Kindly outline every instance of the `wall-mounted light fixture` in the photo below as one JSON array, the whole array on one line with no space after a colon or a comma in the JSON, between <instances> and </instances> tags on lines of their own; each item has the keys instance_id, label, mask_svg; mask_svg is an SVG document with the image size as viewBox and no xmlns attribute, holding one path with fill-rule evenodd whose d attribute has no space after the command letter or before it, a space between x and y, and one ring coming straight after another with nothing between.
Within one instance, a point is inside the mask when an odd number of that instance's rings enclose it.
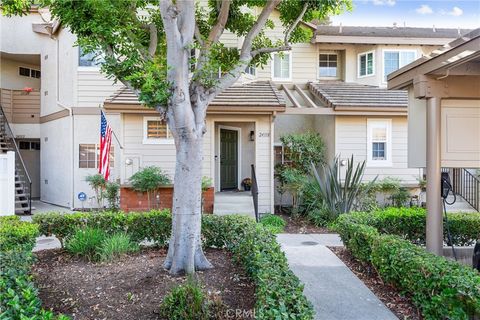
<instances>
[{"instance_id":1,"label":"wall-mounted light fixture","mask_svg":"<svg viewBox=\"0 0 480 320\"><path fill-rule=\"evenodd\" d=\"M128 158L125 160L125 164L127 165L131 165L133 163L132 159Z\"/></svg>"},{"instance_id":2,"label":"wall-mounted light fixture","mask_svg":"<svg viewBox=\"0 0 480 320\"><path fill-rule=\"evenodd\" d=\"M346 166L348 163L348 161L344 159L343 158L340 162L341 167L342 166Z\"/></svg>"},{"instance_id":3,"label":"wall-mounted light fixture","mask_svg":"<svg viewBox=\"0 0 480 320\"><path fill-rule=\"evenodd\" d=\"M250 141L255 141L255 133L254 131L250 131L249 138Z\"/></svg>"}]
</instances>

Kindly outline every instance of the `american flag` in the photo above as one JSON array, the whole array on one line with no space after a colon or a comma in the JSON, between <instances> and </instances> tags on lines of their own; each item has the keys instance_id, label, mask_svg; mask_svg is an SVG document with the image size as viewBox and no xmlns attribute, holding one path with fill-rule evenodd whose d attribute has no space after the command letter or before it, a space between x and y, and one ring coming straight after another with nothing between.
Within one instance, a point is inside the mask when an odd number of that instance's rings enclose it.
<instances>
[{"instance_id":1,"label":"american flag","mask_svg":"<svg viewBox=\"0 0 480 320\"><path fill-rule=\"evenodd\" d=\"M112 130L106 119L105 115L103 111L101 111L100 137L100 156L99 169L99 173L102 174L105 180L108 180L110 172L110 167L109 169L110 161L110 151L112 135Z\"/></svg>"}]
</instances>

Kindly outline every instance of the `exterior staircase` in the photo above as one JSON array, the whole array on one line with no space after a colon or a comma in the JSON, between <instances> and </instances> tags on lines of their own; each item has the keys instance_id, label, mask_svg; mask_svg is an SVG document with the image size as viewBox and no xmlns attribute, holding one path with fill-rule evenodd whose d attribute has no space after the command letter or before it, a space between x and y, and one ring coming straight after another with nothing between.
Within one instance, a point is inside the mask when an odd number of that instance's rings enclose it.
<instances>
[{"instance_id":1,"label":"exterior staircase","mask_svg":"<svg viewBox=\"0 0 480 320\"><path fill-rule=\"evenodd\" d=\"M30 177L26 168L13 134L3 109L0 104L0 153L5 153L11 151L15 152L15 186L14 184L15 192L15 213L22 214L31 214L32 210L31 201L31 194L32 182Z\"/></svg>"},{"instance_id":2,"label":"exterior staircase","mask_svg":"<svg viewBox=\"0 0 480 320\"><path fill-rule=\"evenodd\" d=\"M228 191L230 192L216 192L214 199L214 214L218 215L241 214L250 216L255 219L255 215L254 204L252 198L252 194L249 192Z\"/></svg>"}]
</instances>

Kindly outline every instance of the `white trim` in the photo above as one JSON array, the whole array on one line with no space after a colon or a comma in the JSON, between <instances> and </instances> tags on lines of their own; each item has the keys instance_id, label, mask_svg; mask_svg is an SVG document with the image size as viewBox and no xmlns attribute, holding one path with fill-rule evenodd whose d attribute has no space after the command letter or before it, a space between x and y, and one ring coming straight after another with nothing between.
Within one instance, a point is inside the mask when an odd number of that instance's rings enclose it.
<instances>
[{"instance_id":1,"label":"white trim","mask_svg":"<svg viewBox=\"0 0 480 320\"><path fill-rule=\"evenodd\" d=\"M272 53L271 58L271 79L274 81L292 81L292 51L287 51L282 53L285 55L288 55L289 57L289 77L287 78L280 78L274 77L274 56L277 55L281 54L280 52Z\"/></svg>"},{"instance_id":2,"label":"white trim","mask_svg":"<svg viewBox=\"0 0 480 320\"><path fill-rule=\"evenodd\" d=\"M169 137L169 127L167 123L166 127L167 133L167 138L147 138L147 129L148 131L147 125L148 121L160 121L163 119L159 117L150 117L146 116L144 117L143 118L143 138L142 143L145 144L174 144L174 140L173 137Z\"/></svg>"},{"instance_id":3,"label":"white trim","mask_svg":"<svg viewBox=\"0 0 480 320\"><path fill-rule=\"evenodd\" d=\"M218 148L218 160L216 166L216 171L218 179L218 191L221 192L221 170L220 165L221 167L220 161L221 157L220 130L223 129L228 130L237 131L237 189L240 189L241 185L241 173L242 165L241 160L242 156L241 152L242 138L242 129L239 127L228 126L222 125L218 125L216 132L217 137L216 141Z\"/></svg>"},{"instance_id":4,"label":"white trim","mask_svg":"<svg viewBox=\"0 0 480 320\"><path fill-rule=\"evenodd\" d=\"M375 76L375 59L375 51L365 51L367 52L358 53L357 56L357 78L364 78L372 76ZM372 55L372 73L370 74L367 73L368 71L368 57L366 57L366 73L365 75L361 75L360 72L361 67L360 58L360 57L364 55L367 56L371 53Z\"/></svg>"},{"instance_id":5,"label":"white trim","mask_svg":"<svg viewBox=\"0 0 480 320\"><path fill-rule=\"evenodd\" d=\"M377 119L367 118L367 167L393 167L392 156L392 119ZM375 126L381 126L386 128L386 160L372 160L372 131Z\"/></svg>"},{"instance_id":6,"label":"white trim","mask_svg":"<svg viewBox=\"0 0 480 320\"><path fill-rule=\"evenodd\" d=\"M404 52L412 52L416 55L415 56L412 62L416 60L417 60L418 51L414 49L382 49L382 59L381 63L382 71L382 83L385 84L388 82L384 80L386 76L385 73L385 52L399 52L397 53ZM399 69L408 64L408 63L402 66L400 62L400 58L401 56L399 54L399 67L397 70ZM396 70L395 71L392 72L395 72Z\"/></svg>"}]
</instances>

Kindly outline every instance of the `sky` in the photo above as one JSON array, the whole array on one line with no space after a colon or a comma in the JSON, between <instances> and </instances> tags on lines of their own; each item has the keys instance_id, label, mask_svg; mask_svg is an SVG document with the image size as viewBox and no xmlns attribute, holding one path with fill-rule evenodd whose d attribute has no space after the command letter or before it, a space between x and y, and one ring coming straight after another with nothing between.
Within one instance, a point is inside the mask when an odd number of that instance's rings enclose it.
<instances>
[{"instance_id":1,"label":"sky","mask_svg":"<svg viewBox=\"0 0 480 320\"><path fill-rule=\"evenodd\" d=\"M332 25L336 26L341 23L344 26L392 26L395 22L398 26L417 27L458 28L467 28L469 29L480 28L480 0L432 0L428 1L406 0L353 0L354 6L353 11L336 16L331 17Z\"/></svg>"}]
</instances>

